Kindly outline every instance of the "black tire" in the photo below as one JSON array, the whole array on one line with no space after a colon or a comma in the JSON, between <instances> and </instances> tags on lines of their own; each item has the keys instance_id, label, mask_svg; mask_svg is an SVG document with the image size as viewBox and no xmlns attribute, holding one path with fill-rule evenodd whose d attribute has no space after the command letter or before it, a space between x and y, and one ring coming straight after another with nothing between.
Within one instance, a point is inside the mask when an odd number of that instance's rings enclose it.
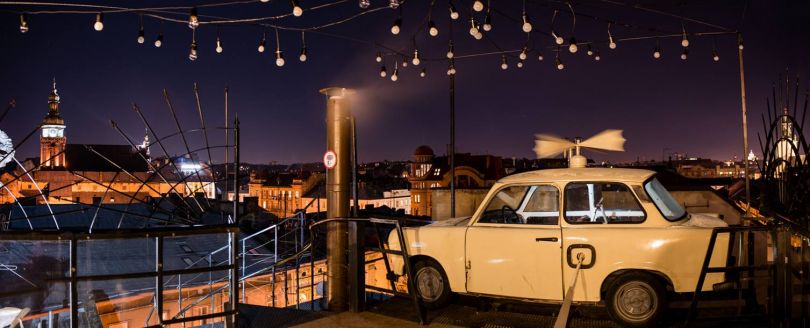
<instances>
[{"instance_id":1,"label":"black tire","mask_svg":"<svg viewBox=\"0 0 810 328\"><path fill-rule=\"evenodd\" d=\"M639 272L632 272L622 275L612 282L607 291L606 298L607 309L612 319L625 327L653 327L663 316L668 306L666 290L660 279L647 273Z\"/></svg>"},{"instance_id":2,"label":"black tire","mask_svg":"<svg viewBox=\"0 0 810 328\"><path fill-rule=\"evenodd\" d=\"M429 259L424 259L416 262L413 267L414 277L414 285L422 300L426 308L431 309L435 309L443 307L449 303L451 296L451 292L446 273L437 262Z\"/></svg>"}]
</instances>

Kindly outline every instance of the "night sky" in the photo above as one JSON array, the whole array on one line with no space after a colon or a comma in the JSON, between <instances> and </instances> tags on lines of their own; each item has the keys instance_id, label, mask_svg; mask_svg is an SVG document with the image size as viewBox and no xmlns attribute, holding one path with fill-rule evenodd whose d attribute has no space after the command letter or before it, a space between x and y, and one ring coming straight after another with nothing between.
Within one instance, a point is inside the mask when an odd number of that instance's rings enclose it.
<instances>
[{"instance_id":1,"label":"night sky","mask_svg":"<svg viewBox=\"0 0 810 328\"><path fill-rule=\"evenodd\" d=\"M201 26L197 33L199 60L188 60L191 31L185 24L163 22L145 16L146 44L136 44L140 16L132 13L106 13L103 32L93 31L94 14L28 15L30 33L20 34L18 12L54 9L50 7L0 5L0 103L15 99L17 106L0 125L17 142L36 126L47 113L47 100L53 76L57 80L68 143L127 143L108 123L114 119L131 138L142 140L145 128L130 107L136 101L160 136L177 130L162 97L162 88L168 89L184 128L199 127L192 86L199 82L203 107L209 127L223 125L223 88L230 87L230 111L237 112L242 123L242 160L253 163L319 161L325 149L325 100L317 90L332 85L358 89L354 108L358 124L360 161L409 159L415 147L425 143L442 155L449 140L448 87L445 54L450 33L447 1L436 1L433 17L441 31L435 39L424 32L429 2L410 0L404 3L402 34L394 36L388 31L398 12L384 9L322 31L367 42L360 42L314 33L307 33L308 62L297 61L302 39L299 32L279 31L287 65L281 68L274 66L275 36L267 29L267 51L259 55L256 49L264 28L255 25ZM555 51L550 33L553 9L560 9L554 28L567 38L571 35L571 15L562 1L528 1L526 5L534 25L529 44L533 50L523 69L516 68L517 53L508 55L509 70L500 70L501 54L457 60L457 151L513 157L533 157L534 133L550 133L567 137L586 137L608 128L625 129L626 153L593 155L594 160L660 159L665 151L727 160L742 153L739 72L735 35L691 37L689 60L680 60L680 38L620 42L616 50L607 49L607 19L639 27L612 26L611 30L616 39L680 32L682 23L689 33L718 30L701 24L608 1L572 1L578 15L575 35L579 41L594 41L601 54L601 62L587 56L584 45L575 55L562 50L563 72L554 68ZM761 131L760 117L772 84L786 70L810 80L810 5L805 1L749 1L743 20L744 1L656 1L628 2L742 31L745 41L745 63L752 150L760 154L756 133ZM521 1L493 1L493 30L484 40L476 41L468 33L471 1L453 0L463 16L452 24L456 55L522 48L526 38L519 24ZM376 42L405 53L412 53L414 32L417 46L426 60L418 67L401 68L399 82L379 78L380 64L375 62ZM206 15L239 18L281 15L291 11L287 1L200 8L201 21L210 20ZM274 22L280 25L302 27L325 24L362 11L354 0L333 7L305 12L301 18L288 17ZM115 1L115 5L133 7L191 5L189 1ZM38 156L38 138L31 139L19 151L17 158ZM152 44L159 29L165 32L163 47L155 48ZM213 44L218 32L225 50L218 55ZM222 130L211 131L212 143L222 144ZM387 56L384 61L390 75L396 56ZM651 55L658 41L663 59L655 60ZM305 9L326 1L300 0ZM721 59L715 63L710 57L715 44ZM182 147L175 139L169 152L180 153ZM541 49L546 60L538 62L536 49ZM372 9L386 4L381 0L372 0ZM418 77L420 68L427 68L427 78Z\"/></svg>"}]
</instances>

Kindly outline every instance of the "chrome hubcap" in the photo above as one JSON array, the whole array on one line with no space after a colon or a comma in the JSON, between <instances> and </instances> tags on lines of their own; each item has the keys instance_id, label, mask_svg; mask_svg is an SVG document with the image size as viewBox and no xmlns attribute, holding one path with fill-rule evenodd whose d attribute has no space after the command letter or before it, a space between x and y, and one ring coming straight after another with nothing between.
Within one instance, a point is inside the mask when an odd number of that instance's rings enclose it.
<instances>
[{"instance_id":1,"label":"chrome hubcap","mask_svg":"<svg viewBox=\"0 0 810 328\"><path fill-rule=\"evenodd\" d=\"M420 294L423 299L430 302L438 300L442 293L444 286L442 276L435 268L429 267L424 267L419 269L416 275L417 288Z\"/></svg>"},{"instance_id":2,"label":"chrome hubcap","mask_svg":"<svg viewBox=\"0 0 810 328\"><path fill-rule=\"evenodd\" d=\"M616 311L628 321L644 321L648 319L654 314L658 307L657 300L654 289L646 283L637 281L632 281L620 287L615 296Z\"/></svg>"}]
</instances>

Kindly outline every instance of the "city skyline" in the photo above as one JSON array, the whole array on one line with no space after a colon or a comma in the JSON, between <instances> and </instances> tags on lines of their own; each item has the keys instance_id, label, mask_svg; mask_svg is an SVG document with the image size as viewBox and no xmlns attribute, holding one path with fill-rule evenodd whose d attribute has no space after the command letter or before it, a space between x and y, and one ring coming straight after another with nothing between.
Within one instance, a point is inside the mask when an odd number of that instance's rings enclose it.
<instances>
[{"instance_id":1,"label":"city skyline","mask_svg":"<svg viewBox=\"0 0 810 328\"><path fill-rule=\"evenodd\" d=\"M425 143L441 154L449 141L446 61L426 61L418 68L426 68L428 76L421 79L414 67L400 68L401 78L396 83L378 76L380 64L373 59L379 48L314 34L307 34L308 62L297 62L301 35L283 31L280 40L288 63L280 69L273 64L272 48L261 55L255 50L263 29L244 26L202 29L198 37L200 57L194 63L188 60L189 29L181 25L162 25L145 17L146 44L135 42L139 22L136 16L108 15L103 32L93 32L90 15L31 16L29 33L21 34L14 23L2 25L0 36L7 46L0 56L8 73L2 76L1 101L16 100L17 107L10 112L1 126L16 142L25 136L47 113L46 101L52 77L57 79L69 143L126 143L107 122L114 119L129 136L141 140L144 128L130 107L136 101L161 135L175 130L162 99L162 88L168 89L183 124L194 128L198 123L192 87L198 81L207 122L222 122L223 88L229 86L231 114L238 112L242 125L243 162L257 163L318 162L325 150L324 99L316 90L335 85L357 89L356 110L360 161L408 160L414 148ZM534 134L541 133L587 137L608 128L625 129L626 153L590 155L594 160L633 161L637 158L660 159L667 151L717 159L742 158L738 64L735 36L692 38L689 61L678 59L681 48L676 38L620 43L616 50L600 47L602 60L597 62L583 53L560 55L567 66L562 72L553 68L553 51L546 50L551 42L538 32L545 60L540 62L534 52L523 68L516 68L517 56L509 57L509 70L500 70L501 56L486 56L457 62L457 151L531 159ZM800 56L808 49L808 26L797 13L801 4L773 7L761 2L752 2L747 10L761 12L759 16L750 15L742 29L746 46L746 67L751 149L760 154L755 136L761 129L758 123L771 85L787 67L791 75L809 76ZM336 33L361 36L406 49L411 42L405 35L393 36L386 29L395 14L383 12L335 28ZM519 26L502 17L495 21L493 35L503 36L503 47L520 49ZM692 14L735 27L743 7L732 6L725 14L716 14L711 7L692 9ZM441 58L446 50L448 29L442 28L437 40L420 37L420 51L428 58ZM453 39L459 55L487 49L456 26ZM581 39L603 39L604 28L580 23ZM35 157L37 144L29 141L18 151L24 157ZM677 19L662 19L654 23L668 30L680 28ZM163 47L156 48L150 44L160 28L166 33ZM225 51L218 55L213 48L217 33L222 37ZM623 19L641 23L650 17L632 13ZM656 61L651 54L657 42L661 46L663 57ZM639 32L614 28L616 35L631 36ZM403 31L416 30L415 22L406 20ZM16 22L17 16L8 13L0 15L7 22ZM709 56L715 48L722 58L714 63ZM539 29L548 30L547 16L544 22L538 18ZM436 19L440 27L447 25L445 14ZM391 74L393 57L383 61ZM631 75L623 71L629 64L637 67ZM371 33L364 26L382 26ZM772 17L786 17L774 25ZM414 6L405 12L422 10ZM268 44L276 42L268 34ZM698 31L703 27L686 25Z\"/></svg>"}]
</instances>

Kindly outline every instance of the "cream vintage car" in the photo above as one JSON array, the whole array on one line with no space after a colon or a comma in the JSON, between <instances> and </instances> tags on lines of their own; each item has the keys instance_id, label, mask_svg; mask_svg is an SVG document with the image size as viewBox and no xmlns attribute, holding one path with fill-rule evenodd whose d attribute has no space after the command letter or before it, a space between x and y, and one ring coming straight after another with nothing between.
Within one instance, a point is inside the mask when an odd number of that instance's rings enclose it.
<instances>
[{"instance_id":1,"label":"cream vintage car","mask_svg":"<svg viewBox=\"0 0 810 328\"><path fill-rule=\"evenodd\" d=\"M448 303L451 293L555 303L561 303L579 264L581 269L573 290L573 303L606 305L612 318L625 326L651 326L666 312L669 297L674 293L694 292L713 227L728 226L721 219L708 215L687 213L655 177L655 173L647 170L611 168L569 168L534 171L505 177L494 185L472 217L445 220L425 226L404 229L419 294L428 308L435 308ZM710 266L725 265L728 239L719 235ZM723 282L723 273L709 273L703 290L711 290L713 284ZM402 257L391 257L399 275L404 271ZM389 235L389 248L400 249L396 233Z\"/></svg>"}]
</instances>

